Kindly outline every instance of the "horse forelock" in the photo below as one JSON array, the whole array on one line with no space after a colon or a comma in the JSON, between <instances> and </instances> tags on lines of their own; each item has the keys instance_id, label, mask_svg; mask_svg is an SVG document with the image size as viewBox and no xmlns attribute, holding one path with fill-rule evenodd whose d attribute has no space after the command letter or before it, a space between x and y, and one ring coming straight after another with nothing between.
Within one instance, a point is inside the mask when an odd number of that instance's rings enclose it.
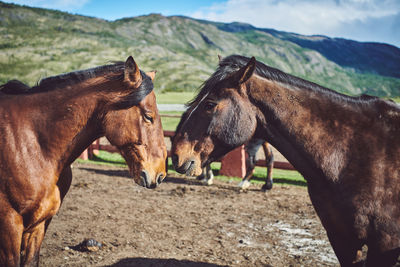
<instances>
[{"instance_id":1,"label":"horse forelock","mask_svg":"<svg viewBox=\"0 0 400 267\"><path fill-rule=\"evenodd\" d=\"M127 108L132 106L137 105L149 94L153 91L154 87L153 83L150 77L147 75L142 71L140 71L142 78L142 80L141 85L137 88L132 90L130 94L126 96L123 100L118 103L117 106L119 108Z\"/></svg>"},{"instance_id":2,"label":"horse forelock","mask_svg":"<svg viewBox=\"0 0 400 267\"><path fill-rule=\"evenodd\" d=\"M183 127L200 105L217 86L218 83L224 80L234 72L240 68L236 65L232 64L225 64L223 59L219 64L217 69L210 77L210 78L205 81L200 88L199 92L192 100L184 105L188 108L184 114L186 116L182 116L183 120L178 124L176 131L179 131Z\"/></svg>"}]
</instances>

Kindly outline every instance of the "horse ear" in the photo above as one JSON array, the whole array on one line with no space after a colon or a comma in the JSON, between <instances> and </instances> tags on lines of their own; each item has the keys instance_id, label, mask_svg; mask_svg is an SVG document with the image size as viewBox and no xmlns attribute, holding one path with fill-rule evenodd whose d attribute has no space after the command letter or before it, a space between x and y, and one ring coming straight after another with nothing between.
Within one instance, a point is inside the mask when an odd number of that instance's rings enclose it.
<instances>
[{"instance_id":1,"label":"horse ear","mask_svg":"<svg viewBox=\"0 0 400 267\"><path fill-rule=\"evenodd\" d=\"M238 70L235 75L236 81L239 83L237 84L241 84L245 82L251 77L255 70L256 66L256 61L255 57L252 57L247 64L247 65Z\"/></svg>"},{"instance_id":2,"label":"horse ear","mask_svg":"<svg viewBox=\"0 0 400 267\"><path fill-rule=\"evenodd\" d=\"M124 78L125 81L133 85L135 85L141 82L141 77L140 70L138 66L134 60L132 56L129 56L126 61L125 63Z\"/></svg>"},{"instance_id":3,"label":"horse ear","mask_svg":"<svg viewBox=\"0 0 400 267\"><path fill-rule=\"evenodd\" d=\"M156 70L152 70L154 71L146 72L146 75L150 77L152 81L153 81L157 72Z\"/></svg>"},{"instance_id":4,"label":"horse ear","mask_svg":"<svg viewBox=\"0 0 400 267\"><path fill-rule=\"evenodd\" d=\"M220 64L222 60L223 59L221 55L218 54L218 59Z\"/></svg>"}]
</instances>

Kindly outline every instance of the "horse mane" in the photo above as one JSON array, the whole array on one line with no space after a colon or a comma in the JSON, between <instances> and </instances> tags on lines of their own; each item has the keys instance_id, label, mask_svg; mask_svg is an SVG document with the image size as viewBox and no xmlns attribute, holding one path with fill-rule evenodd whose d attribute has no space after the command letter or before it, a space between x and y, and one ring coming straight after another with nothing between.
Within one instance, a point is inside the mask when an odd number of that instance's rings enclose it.
<instances>
[{"instance_id":1,"label":"horse mane","mask_svg":"<svg viewBox=\"0 0 400 267\"><path fill-rule=\"evenodd\" d=\"M82 70L75 71L54 76L49 77L42 79L34 88L33 86L35 92L44 92L49 91L68 86L74 85L89 79L98 77L102 76L110 80L122 80L124 76L124 62L114 62L114 64L105 65L93 68Z\"/></svg>"},{"instance_id":2,"label":"horse mane","mask_svg":"<svg viewBox=\"0 0 400 267\"><path fill-rule=\"evenodd\" d=\"M89 69L76 71L63 74L42 79L37 85L32 88L25 84L17 80L12 80L0 86L0 93L8 95L33 94L35 93L46 92L74 85L92 78L100 77L100 76L104 77L108 80L116 80L123 81L124 77L124 72L125 62L115 62L114 64L101 66ZM146 96L152 91L154 87L151 78L142 71L140 71L142 78L142 84L136 90L132 90L132 92L116 105L115 108L124 109L136 105Z\"/></svg>"},{"instance_id":3,"label":"horse mane","mask_svg":"<svg viewBox=\"0 0 400 267\"><path fill-rule=\"evenodd\" d=\"M365 104L367 103L384 102L388 105L394 107L395 109L399 109L396 104L391 103L378 97L363 94L360 96L348 96L317 84L292 75L275 68L268 66L261 62L256 61L256 65L255 74L267 79L285 84L302 89L322 92L330 95L330 97L337 99L340 101L361 103ZM239 55L231 55L220 60L217 70L212 74L210 78L201 85L197 96L185 105L189 107L205 98L206 95L215 88L218 83L226 79L241 68L245 66L249 62L250 58Z\"/></svg>"},{"instance_id":4,"label":"horse mane","mask_svg":"<svg viewBox=\"0 0 400 267\"><path fill-rule=\"evenodd\" d=\"M0 85L0 92L7 95L15 95L24 94L28 93L31 88L27 85L17 80L11 80L6 83L2 85Z\"/></svg>"}]
</instances>

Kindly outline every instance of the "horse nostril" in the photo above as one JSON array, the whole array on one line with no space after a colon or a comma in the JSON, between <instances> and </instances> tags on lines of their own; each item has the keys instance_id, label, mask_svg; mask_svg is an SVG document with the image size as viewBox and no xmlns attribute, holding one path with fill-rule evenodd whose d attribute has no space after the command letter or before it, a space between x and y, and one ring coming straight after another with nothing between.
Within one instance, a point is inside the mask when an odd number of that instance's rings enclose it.
<instances>
[{"instance_id":1,"label":"horse nostril","mask_svg":"<svg viewBox=\"0 0 400 267\"><path fill-rule=\"evenodd\" d=\"M158 176L157 181L156 179L157 184L163 183L162 182L164 178L164 176L161 172Z\"/></svg>"},{"instance_id":2,"label":"horse nostril","mask_svg":"<svg viewBox=\"0 0 400 267\"><path fill-rule=\"evenodd\" d=\"M148 174L146 170L142 170L140 174L140 176L142 180L143 186L147 188L149 188L151 184L151 182Z\"/></svg>"}]
</instances>

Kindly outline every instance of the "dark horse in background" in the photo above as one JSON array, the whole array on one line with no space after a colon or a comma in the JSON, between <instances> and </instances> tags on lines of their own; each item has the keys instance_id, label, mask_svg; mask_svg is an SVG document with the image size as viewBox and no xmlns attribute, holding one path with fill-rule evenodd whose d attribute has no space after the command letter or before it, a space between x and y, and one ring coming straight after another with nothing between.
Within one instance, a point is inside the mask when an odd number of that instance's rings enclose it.
<instances>
[{"instance_id":1,"label":"dark horse in background","mask_svg":"<svg viewBox=\"0 0 400 267\"><path fill-rule=\"evenodd\" d=\"M187 115L174 139L172 150L174 166L178 172L199 175L202 167L253 138L264 138L280 151L307 180L309 195L316 211L326 231L331 244L342 266L362 265L364 262L368 266L390 266L395 264L400 251L400 109L395 103L368 96L355 97L347 96L267 66L251 58L234 55L223 59L215 73L207 80L199 93L189 106ZM367 245L368 250L365 262L361 261L363 245Z\"/></svg>"},{"instance_id":2,"label":"dark horse in background","mask_svg":"<svg viewBox=\"0 0 400 267\"><path fill-rule=\"evenodd\" d=\"M272 173L273 169L274 159L273 152L271 146L265 140L256 138L250 140L245 146L245 152L247 153L246 162L246 171L245 176L242 180L238 185L239 188L243 190L247 189L250 185L250 181L253 177L254 170L256 166L256 155L261 146L263 150L266 162L267 171L267 175L265 179L265 182L261 189L262 191L266 191L272 189L273 183ZM208 164L202 168L202 174L196 178L201 181L205 184L209 185L213 184L213 180L214 176L210 164Z\"/></svg>"},{"instance_id":3,"label":"dark horse in background","mask_svg":"<svg viewBox=\"0 0 400 267\"><path fill-rule=\"evenodd\" d=\"M153 188L162 181L166 174L166 152L160 118L158 113L152 81L155 72L143 73L131 57L127 61L43 79L36 87L31 88L15 80L1 86L0 101L0 241L0 266L36 266L39 262L39 251L46 230L52 218L59 209L62 201L70 186L72 177L70 165L93 141L102 136L106 136L109 141L118 148L127 162L130 172L136 183L149 188Z\"/></svg>"}]
</instances>

